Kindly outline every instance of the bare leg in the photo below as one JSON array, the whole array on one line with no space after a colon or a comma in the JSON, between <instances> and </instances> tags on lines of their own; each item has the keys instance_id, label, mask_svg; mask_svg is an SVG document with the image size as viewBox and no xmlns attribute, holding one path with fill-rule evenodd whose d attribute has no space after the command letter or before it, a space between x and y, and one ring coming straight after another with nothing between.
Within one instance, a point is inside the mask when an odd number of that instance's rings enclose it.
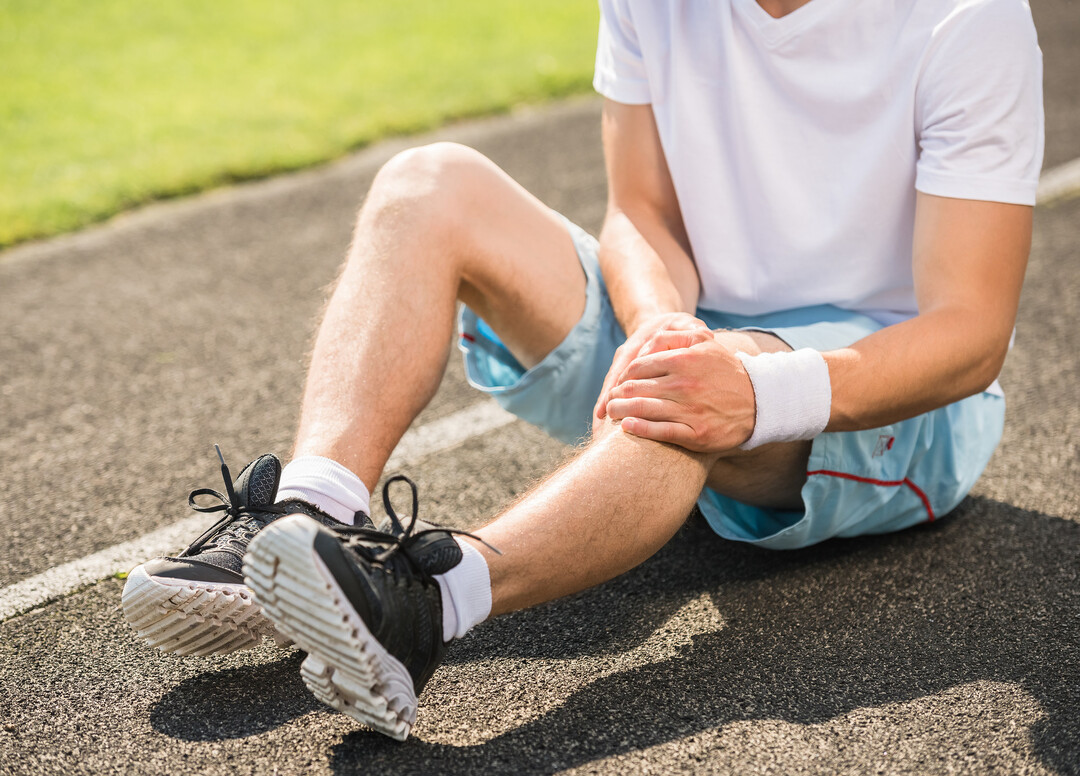
<instances>
[{"instance_id":1,"label":"bare leg","mask_svg":"<svg viewBox=\"0 0 1080 776\"><path fill-rule=\"evenodd\" d=\"M294 456L310 454L330 457L354 471L371 488L400 437L437 390L453 337L455 300L464 300L497 330L507 346L525 366L535 364L564 338L584 310L585 277L563 221L479 153L463 147L445 143L407 151L389 162L377 177L360 215L348 259L317 336L305 391Z\"/></svg>"},{"instance_id":2,"label":"bare leg","mask_svg":"<svg viewBox=\"0 0 1080 776\"><path fill-rule=\"evenodd\" d=\"M594 438L582 453L477 534L502 551L500 556L477 544L488 560L493 592L493 614L504 613L577 592L621 574L646 560L669 540L685 520L706 483L729 496L764 506L797 506L799 490L805 480L809 443L776 444L749 452L733 451L724 455L692 453L684 449L631 436L607 420L594 428ZM769 334L731 332L724 336L745 352L790 350L786 344Z\"/></svg>"},{"instance_id":3,"label":"bare leg","mask_svg":"<svg viewBox=\"0 0 1080 776\"><path fill-rule=\"evenodd\" d=\"M503 552L500 556L479 545L488 562L492 586L492 615L504 613L577 592L625 572L647 559L670 539L685 520L705 482L713 457L630 436L608 421L602 421L593 441L575 458L492 523L476 533Z\"/></svg>"},{"instance_id":4,"label":"bare leg","mask_svg":"<svg viewBox=\"0 0 1080 776\"><path fill-rule=\"evenodd\" d=\"M584 308L585 278L562 221L479 153L458 146L440 144L400 154L381 171L358 218L355 240L317 338L303 402L295 455L320 454L346 465L372 486L401 435L437 389L451 343L455 298L465 301L490 323L517 358L527 366L537 363L573 328ZM664 544L684 521L705 483L744 501L747 494L787 499L802 486L808 445L778 445L751 455L703 455L627 435L613 424L603 423L589 447L479 534L505 552L501 557L483 550L490 565L495 614L576 592L639 565ZM772 336L731 333L742 350L787 348Z\"/></svg>"}]
</instances>

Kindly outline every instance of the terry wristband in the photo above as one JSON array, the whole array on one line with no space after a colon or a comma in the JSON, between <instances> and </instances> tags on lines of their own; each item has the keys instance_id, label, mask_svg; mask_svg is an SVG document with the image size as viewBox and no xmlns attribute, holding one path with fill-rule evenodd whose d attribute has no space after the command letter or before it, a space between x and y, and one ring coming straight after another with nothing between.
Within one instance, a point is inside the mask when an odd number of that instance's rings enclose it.
<instances>
[{"instance_id":1,"label":"terry wristband","mask_svg":"<svg viewBox=\"0 0 1080 776\"><path fill-rule=\"evenodd\" d=\"M831 387L828 367L820 352L808 347L791 352L765 353L754 356L741 352L736 353L746 369L752 383L756 404L756 418L752 436L739 447L745 451L769 443L812 439L823 431L828 423L831 409Z\"/></svg>"}]
</instances>

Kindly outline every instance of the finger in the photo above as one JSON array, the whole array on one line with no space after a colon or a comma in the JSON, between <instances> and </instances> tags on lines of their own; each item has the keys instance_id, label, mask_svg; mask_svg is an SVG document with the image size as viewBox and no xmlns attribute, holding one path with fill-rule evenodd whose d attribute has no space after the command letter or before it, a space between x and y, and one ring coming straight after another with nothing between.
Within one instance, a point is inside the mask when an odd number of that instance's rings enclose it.
<instances>
[{"instance_id":1,"label":"finger","mask_svg":"<svg viewBox=\"0 0 1080 776\"><path fill-rule=\"evenodd\" d=\"M653 421L663 421L682 422L685 418L685 409L682 405L666 399L653 397L633 397L631 398L613 398L608 402L607 411L610 418L614 420L621 420L629 418L635 418Z\"/></svg>"},{"instance_id":2,"label":"finger","mask_svg":"<svg viewBox=\"0 0 1080 776\"><path fill-rule=\"evenodd\" d=\"M618 385L614 377L615 372L609 372L608 376L605 380L595 406L595 414L597 419L601 419L605 417L607 404L610 399L612 389Z\"/></svg>"},{"instance_id":3,"label":"finger","mask_svg":"<svg viewBox=\"0 0 1080 776\"><path fill-rule=\"evenodd\" d=\"M612 362L605 377L595 408L596 419L602 419L605 415L605 408L612 388L619 383L619 376L633 360L637 353L638 347L641 343L635 340L641 338L631 338L616 349Z\"/></svg>"},{"instance_id":4,"label":"finger","mask_svg":"<svg viewBox=\"0 0 1080 776\"><path fill-rule=\"evenodd\" d=\"M625 344L616 349L612 362L606 374L600 390L596 404L594 408L594 413L597 419L603 419L605 412L605 407L607 400L607 396L611 388L615 383L615 378L625 367L622 363Z\"/></svg>"},{"instance_id":5,"label":"finger","mask_svg":"<svg viewBox=\"0 0 1080 776\"><path fill-rule=\"evenodd\" d=\"M608 396L606 392L601 392L594 409L594 413L597 420L601 420L606 416L607 412Z\"/></svg>"},{"instance_id":6,"label":"finger","mask_svg":"<svg viewBox=\"0 0 1080 776\"><path fill-rule=\"evenodd\" d=\"M676 351L665 351L651 354L632 360L620 374L617 384L632 380L641 380L661 378L671 375L674 371Z\"/></svg>"},{"instance_id":7,"label":"finger","mask_svg":"<svg viewBox=\"0 0 1080 776\"><path fill-rule=\"evenodd\" d=\"M596 403L596 415L598 419L602 419L605 414L605 408L610 396L611 389L618 384L617 379L619 374L624 368L622 365L613 363L606 376Z\"/></svg>"},{"instance_id":8,"label":"finger","mask_svg":"<svg viewBox=\"0 0 1080 776\"><path fill-rule=\"evenodd\" d=\"M621 421L621 428L626 432L634 436L660 442L677 445L693 450L693 430L685 424L675 422L653 421L636 418L626 418Z\"/></svg>"},{"instance_id":9,"label":"finger","mask_svg":"<svg viewBox=\"0 0 1080 776\"><path fill-rule=\"evenodd\" d=\"M594 407L594 415L596 419L600 419L604 417L604 408L606 404L609 379L607 375L606 377L600 391Z\"/></svg>"},{"instance_id":10,"label":"finger","mask_svg":"<svg viewBox=\"0 0 1080 776\"><path fill-rule=\"evenodd\" d=\"M625 399L638 397L655 398L672 398L664 380L660 379L627 380L611 388L607 395L608 402L614 399Z\"/></svg>"},{"instance_id":11,"label":"finger","mask_svg":"<svg viewBox=\"0 0 1080 776\"><path fill-rule=\"evenodd\" d=\"M711 332L698 328L687 330L679 330L661 331L654 334L638 353L638 357L668 350L687 348L711 338Z\"/></svg>"}]
</instances>

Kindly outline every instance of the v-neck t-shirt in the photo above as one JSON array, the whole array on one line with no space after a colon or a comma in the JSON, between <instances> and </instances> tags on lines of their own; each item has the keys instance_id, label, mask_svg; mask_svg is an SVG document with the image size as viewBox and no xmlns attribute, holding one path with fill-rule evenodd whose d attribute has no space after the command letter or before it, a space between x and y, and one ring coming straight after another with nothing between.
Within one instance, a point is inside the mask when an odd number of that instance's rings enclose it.
<instances>
[{"instance_id":1,"label":"v-neck t-shirt","mask_svg":"<svg viewBox=\"0 0 1080 776\"><path fill-rule=\"evenodd\" d=\"M1028 4L1023 0L813 0L784 16L774 19L754 0L602 0L594 85L602 95L621 103L651 105L702 285L701 308L748 316L826 303L863 313L887 325L916 315L912 253L916 190L937 196L1033 205L1043 153L1041 58Z\"/></svg>"}]
</instances>

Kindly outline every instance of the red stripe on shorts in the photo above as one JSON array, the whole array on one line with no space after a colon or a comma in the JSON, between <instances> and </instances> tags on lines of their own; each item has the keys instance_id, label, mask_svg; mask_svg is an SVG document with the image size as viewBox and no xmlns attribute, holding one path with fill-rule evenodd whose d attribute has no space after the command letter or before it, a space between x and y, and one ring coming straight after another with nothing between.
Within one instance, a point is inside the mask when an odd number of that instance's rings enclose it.
<instances>
[{"instance_id":1,"label":"red stripe on shorts","mask_svg":"<svg viewBox=\"0 0 1080 776\"><path fill-rule=\"evenodd\" d=\"M908 478L897 480L889 481L863 477L847 473L828 470L807 471L807 476L821 475L841 478L880 486L895 487L906 485L916 494L923 504L928 516L927 522L932 522L936 519L929 500L924 492Z\"/></svg>"}]
</instances>

